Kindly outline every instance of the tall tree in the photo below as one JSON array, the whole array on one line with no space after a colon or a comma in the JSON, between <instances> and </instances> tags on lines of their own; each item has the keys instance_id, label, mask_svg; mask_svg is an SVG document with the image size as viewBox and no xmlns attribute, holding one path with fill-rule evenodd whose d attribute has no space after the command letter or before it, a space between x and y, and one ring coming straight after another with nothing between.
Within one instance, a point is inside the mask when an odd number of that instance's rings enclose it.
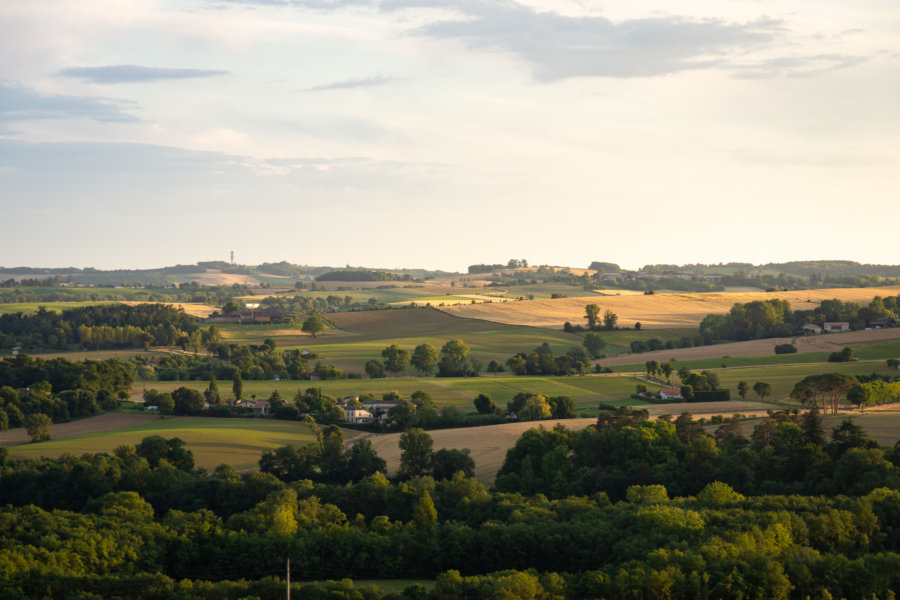
<instances>
[{"instance_id":1,"label":"tall tree","mask_svg":"<svg viewBox=\"0 0 900 600\"><path fill-rule=\"evenodd\" d=\"M33 443L51 439L50 438L49 428L52 423L51 417L43 413L32 413L25 418L25 426L27 432Z\"/></svg>"},{"instance_id":2,"label":"tall tree","mask_svg":"<svg viewBox=\"0 0 900 600\"><path fill-rule=\"evenodd\" d=\"M749 384L745 381L739 381L737 387L738 393L742 400L745 398L749 390Z\"/></svg>"},{"instance_id":3,"label":"tall tree","mask_svg":"<svg viewBox=\"0 0 900 600\"><path fill-rule=\"evenodd\" d=\"M611 330L615 329L617 323L618 317L615 313L608 309L604 314L604 325L607 330Z\"/></svg>"},{"instance_id":4,"label":"tall tree","mask_svg":"<svg viewBox=\"0 0 900 600\"><path fill-rule=\"evenodd\" d=\"M401 459L400 474L401 478L409 478L427 474L431 469L433 442L432 438L422 428L411 428L401 435L399 445L401 452Z\"/></svg>"},{"instance_id":5,"label":"tall tree","mask_svg":"<svg viewBox=\"0 0 900 600\"><path fill-rule=\"evenodd\" d=\"M232 388L233 396L235 400L241 400L243 391L243 383L240 370L235 368L233 372L232 379Z\"/></svg>"},{"instance_id":6,"label":"tall tree","mask_svg":"<svg viewBox=\"0 0 900 600\"><path fill-rule=\"evenodd\" d=\"M601 350L606 346L606 343L601 336L601 335L595 332L590 332L584 335L583 345L588 351L592 358L597 358L600 354Z\"/></svg>"},{"instance_id":7,"label":"tall tree","mask_svg":"<svg viewBox=\"0 0 900 600\"><path fill-rule=\"evenodd\" d=\"M438 363L439 376L449 377L464 376L466 373L467 359L469 352L469 347L464 344L462 340L452 340L445 343L441 350L441 357Z\"/></svg>"},{"instance_id":8,"label":"tall tree","mask_svg":"<svg viewBox=\"0 0 900 600\"><path fill-rule=\"evenodd\" d=\"M595 329L599 322L600 307L596 304L590 304L585 307L586 318L588 325L589 329Z\"/></svg>"}]
</instances>

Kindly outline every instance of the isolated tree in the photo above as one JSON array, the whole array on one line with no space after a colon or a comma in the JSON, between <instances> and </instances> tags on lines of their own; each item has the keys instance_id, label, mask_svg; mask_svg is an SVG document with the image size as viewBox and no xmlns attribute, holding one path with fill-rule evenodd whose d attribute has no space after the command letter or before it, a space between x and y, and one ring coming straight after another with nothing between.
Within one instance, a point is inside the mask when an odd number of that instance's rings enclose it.
<instances>
[{"instance_id":1,"label":"isolated tree","mask_svg":"<svg viewBox=\"0 0 900 600\"><path fill-rule=\"evenodd\" d=\"M671 363L668 362L660 364L660 368L667 381L670 381L671 376L673 372L673 367Z\"/></svg>"},{"instance_id":2,"label":"isolated tree","mask_svg":"<svg viewBox=\"0 0 900 600\"><path fill-rule=\"evenodd\" d=\"M427 474L431 468L433 440L422 428L412 428L402 434L399 443L401 455L400 477L406 479L421 475Z\"/></svg>"},{"instance_id":3,"label":"isolated tree","mask_svg":"<svg viewBox=\"0 0 900 600\"><path fill-rule=\"evenodd\" d=\"M599 321L600 307L596 304L590 304L585 307L586 318L588 325L589 329L595 329L597 326Z\"/></svg>"},{"instance_id":4,"label":"isolated tree","mask_svg":"<svg viewBox=\"0 0 900 600\"><path fill-rule=\"evenodd\" d=\"M301 325L301 330L311 335L315 338L319 332L325 329L325 323L320 313L316 312L311 312Z\"/></svg>"},{"instance_id":5,"label":"isolated tree","mask_svg":"<svg viewBox=\"0 0 900 600\"><path fill-rule=\"evenodd\" d=\"M438 360L438 353L435 347L427 343L423 343L415 347L411 359L411 363L414 368L422 374L429 374L433 372Z\"/></svg>"},{"instance_id":6,"label":"isolated tree","mask_svg":"<svg viewBox=\"0 0 900 600\"><path fill-rule=\"evenodd\" d=\"M590 332L584 335L583 345L588 351L592 358L596 358L600 355L601 351L606 345L606 344L601 335L595 332Z\"/></svg>"},{"instance_id":7,"label":"isolated tree","mask_svg":"<svg viewBox=\"0 0 900 600\"><path fill-rule=\"evenodd\" d=\"M232 377L232 388L233 396L235 400L241 400L243 391L243 383L240 370L238 369L234 369Z\"/></svg>"},{"instance_id":8,"label":"isolated tree","mask_svg":"<svg viewBox=\"0 0 900 600\"><path fill-rule=\"evenodd\" d=\"M381 353L382 358L384 358L384 366L387 371L396 375L406 367L409 362L410 357L410 353L396 344L392 344L383 350Z\"/></svg>"},{"instance_id":9,"label":"isolated tree","mask_svg":"<svg viewBox=\"0 0 900 600\"><path fill-rule=\"evenodd\" d=\"M738 393L742 400L745 398L749 390L749 384L745 381L740 381L737 386Z\"/></svg>"},{"instance_id":10,"label":"isolated tree","mask_svg":"<svg viewBox=\"0 0 900 600\"><path fill-rule=\"evenodd\" d=\"M34 413L29 415L25 419L25 425L27 433L33 442L45 441L50 439L49 427L52 423L51 417L43 413Z\"/></svg>"},{"instance_id":11,"label":"isolated tree","mask_svg":"<svg viewBox=\"0 0 900 600\"><path fill-rule=\"evenodd\" d=\"M604 325L607 330L611 330L615 329L618 318L618 316L610 310L607 310L604 315Z\"/></svg>"},{"instance_id":12,"label":"isolated tree","mask_svg":"<svg viewBox=\"0 0 900 600\"><path fill-rule=\"evenodd\" d=\"M373 359L366 362L364 368L367 375L372 379L385 377L385 370L384 365L380 359Z\"/></svg>"},{"instance_id":13,"label":"isolated tree","mask_svg":"<svg viewBox=\"0 0 900 600\"><path fill-rule=\"evenodd\" d=\"M754 392L758 395L761 402L767 395L771 395L772 389L770 384L765 382L756 382L753 387Z\"/></svg>"}]
</instances>

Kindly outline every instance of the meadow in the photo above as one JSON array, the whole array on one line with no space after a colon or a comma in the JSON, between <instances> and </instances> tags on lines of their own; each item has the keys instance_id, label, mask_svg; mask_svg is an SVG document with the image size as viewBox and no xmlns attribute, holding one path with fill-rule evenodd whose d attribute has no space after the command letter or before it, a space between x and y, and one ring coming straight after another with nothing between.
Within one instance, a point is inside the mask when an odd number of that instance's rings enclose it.
<instances>
[{"instance_id":1,"label":"meadow","mask_svg":"<svg viewBox=\"0 0 900 600\"><path fill-rule=\"evenodd\" d=\"M296 421L279 421L268 419L226 419L202 417L167 417L111 430L92 432L35 444L27 443L8 446L10 457L16 459L60 456L64 454L110 453L121 444L138 444L145 437L157 435L167 438L178 437L185 441L188 449L193 452L196 466L211 470L221 464L231 464L239 470L256 469L262 452L290 444L305 444L313 441L313 436L305 426ZM80 422L88 427L90 419L85 419Z\"/></svg>"}]
</instances>

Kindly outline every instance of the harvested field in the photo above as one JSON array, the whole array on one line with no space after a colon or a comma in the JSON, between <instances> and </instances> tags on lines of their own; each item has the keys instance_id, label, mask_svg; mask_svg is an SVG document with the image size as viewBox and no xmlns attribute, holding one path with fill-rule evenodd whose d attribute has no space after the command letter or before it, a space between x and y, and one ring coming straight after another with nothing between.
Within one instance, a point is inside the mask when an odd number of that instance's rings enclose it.
<instances>
[{"instance_id":1,"label":"harvested field","mask_svg":"<svg viewBox=\"0 0 900 600\"><path fill-rule=\"evenodd\" d=\"M140 425L158 419L158 417L150 414L126 414L108 413L67 423L55 424L50 426L51 440L61 440L83 435L112 431L136 425ZM7 446L27 443L31 441L23 427L0 432L0 446Z\"/></svg>"},{"instance_id":2,"label":"harvested field","mask_svg":"<svg viewBox=\"0 0 900 600\"><path fill-rule=\"evenodd\" d=\"M900 340L900 327L887 329L869 330L786 338L773 338L676 349L624 355L608 358L600 361L603 366L616 366L642 363L651 360L666 362L672 359L682 362L693 360L712 359L727 357L746 357L774 355L774 346L781 344L794 343L799 353L840 351L843 347L858 344L868 344L896 340Z\"/></svg>"},{"instance_id":3,"label":"harvested field","mask_svg":"<svg viewBox=\"0 0 900 600\"><path fill-rule=\"evenodd\" d=\"M201 303L176 303L154 302L154 304L162 304L166 306L170 306L176 309L183 309L186 314L201 318L205 318L207 317L218 309L209 305ZM130 305L146 304L148 302L126 301L120 303Z\"/></svg>"},{"instance_id":4,"label":"harvested field","mask_svg":"<svg viewBox=\"0 0 900 600\"><path fill-rule=\"evenodd\" d=\"M492 485L496 474L502 465L508 449L519 439L524 432L540 425L548 429L560 423L570 429L578 430L597 422L594 418L555 421L527 422L467 428L436 430L428 432L434 441L433 450L470 448L476 466L475 470L476 478L488 485ZM367 435L380 456L387 461L389 473L393 474L399 469L400 461L399 439L402 433L381 435L369 434L348 438L348 444Z\"/></svg>"},{"instance_id":5,"label":"harvested field","mask_svg":"<svg viewBox=\"0 0 900 600\"><path fill-rule=\"evenodd\" d=\"M256 278L248 275L223 273L216 270L209 270L203 273L192 274L188 276L188 280L196 281L201 284L214 286L217 285L233 285L235 284L253 286L259 286L261 282Z\"/></svg>"},{"instance_id":6,"label":"harvested field","mask_svg":"<svg viewBox=\"0 0 900 600\"><path fill-rule=\"evenodd\" d=\"M791 302L793 309L814 308L822 301L834 298L866 304L876 296L900 295L900 286L877 288L839 288L783 292L680 294L666 294L602 297L597 296L454 306L441 307L442 311L455 316L486 320L502 323L559 329L565 321L583 325L586 304L598 304L603 312L610 309L617 314L619 326L632 327L637 321L646 327L661 328L696 327L708 313L727 313L733 304L777 298Z\"/></svg>"}]
</instances>

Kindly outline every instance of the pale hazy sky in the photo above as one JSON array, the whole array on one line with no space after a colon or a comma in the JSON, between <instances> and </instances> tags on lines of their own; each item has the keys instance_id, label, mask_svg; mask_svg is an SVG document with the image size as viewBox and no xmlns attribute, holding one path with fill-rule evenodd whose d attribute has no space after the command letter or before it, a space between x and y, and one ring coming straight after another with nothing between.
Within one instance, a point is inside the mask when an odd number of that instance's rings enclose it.
<instances>
[{"instance_id":1,"label":"pale hazy sky","mask_svg":"<svg viewBox=\"0 0 900 600\"><path fill-rule=\"evenodd\" d=\"M894 0L728 0L599 2L571 0L484 1L480 0L45 0L0 3L0 266L150 267L226 258L231 249L242 264L286 260L293 263L463 269L469 264L525 258L531 263L583 266L597 259L636 268L642 264L847 258L864 262L898 263L895 223L900 201L900 4Z\"/></svg>"}]
</instances>

